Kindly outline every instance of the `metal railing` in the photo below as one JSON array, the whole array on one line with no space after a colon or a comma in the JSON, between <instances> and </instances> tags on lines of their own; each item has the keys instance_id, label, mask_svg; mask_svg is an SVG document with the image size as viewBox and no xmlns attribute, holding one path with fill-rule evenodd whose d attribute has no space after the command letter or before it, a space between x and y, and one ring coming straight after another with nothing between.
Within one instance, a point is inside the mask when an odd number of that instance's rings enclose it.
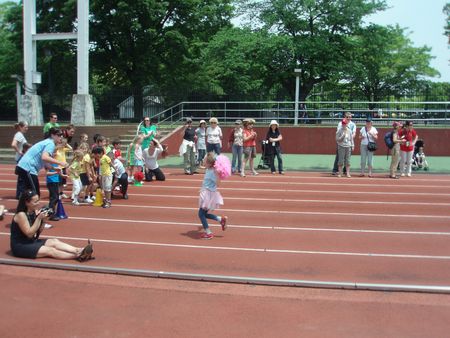
<instances>
[{"instance_id":1,"label":"metal railing","mask_svg":"<svg viewBox=\"0 0 450 338\"><path fill-rule=\"evenodd\" d=\"M338 120L342 118L345 112L351 112L355 120L364 120L369 117L378 125L387 125L396 120L411 120L418 124L429 125L450 125L450 102L343 102L335 101L307 102L299 102L298 119L298 124L336 124ZM225 124L232 124L236 119L253 118L258 123L267 123L274 119L285 125L293 125L296 119L294 106L295 102L283 101L225 102L212 101L208 102L182 102L165 110L154 116L158 118L160 123L176 124L188 117L197 120L215 117Z\"/></svg>"}]
</instances>

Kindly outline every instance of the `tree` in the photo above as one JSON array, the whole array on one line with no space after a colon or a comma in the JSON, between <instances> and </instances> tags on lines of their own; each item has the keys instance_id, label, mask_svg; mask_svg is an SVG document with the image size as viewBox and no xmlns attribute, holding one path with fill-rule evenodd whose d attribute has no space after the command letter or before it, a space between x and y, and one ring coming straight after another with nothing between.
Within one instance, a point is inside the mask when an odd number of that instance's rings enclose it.
<instances>
[{"instance_id":1,"label":"tree","mask_svg":"<svg viewBox=\"0 0 450 338\"><path fill-rule=\"evenodd\" d=\"M9 24L9 18L14 12L18 13L21 12L20 6L13 2L0 3L0 104L2 108L2 112L3 118L15 116L16 107L15 90L14 92L15 85L14 81L10 76L14 74L22 75L22 58L20 49L13 43L14 27Z\"/></svg>"},{"instance_id":2,"label":"tree","mask_svg":"<svg viewBox=\"0 0 450 338\"><path fill-rule=\"evenodd\" d=\"M150 84L157 88L164 90L176 91L181 88L190 86L194 80L191 75L197 72L195 61L202 47L219 29L230 24L231 10L230 1L212 0L173 0L167 1L145 0L122 1L118 0L92 0L91 5L92 20L91 27L91 35L93 39L93 54L92 63L98 73L105 80L116 86L122 86L127 85L132 87L135 95L135 116L142 114L142 110L140 97L144 85Z\"/></svg>"},{"instance_id":3,"label":"tree","mask_svg":"<svg viewBox=\"0 0 450 338\"><path fill-rule=\"evenodd\" d=\"M448 38L448 44L450 44L450 2L444 6L443 11L447 16L447 20L445 28L445 34Z\"/></svg>"},{"instance_id":4,"label":"tree","mask_svg":"<svg viewBox=\"0 0 450 338\"><path fill-rule=\"evenodd\" d=\"M413 47L412 43L405 35L404 30L399 27L372 25L360 30L359 34L353 39L355 47L352 54L352 58L354 61L352 69L347 74L346 78L351 84L359 89L369 101L376 101L380 100L384 97L392 95L397 96L404 94L406 90L417 88L418 84L424 76L435 76L439 74L438 72L429 66L432 57L430 54L431 49L427 47Z\"/></svg>"},{"instance_id":5,"label":"tree","mask_svg":"<svg viewBox=\"0 0 450 338\"><path fill-rule=\"evenodd\" d=\"M354 47L351 38L361 27L363 17L385 8L384 0L343 0L339 1L321 0L247 0L240 2L244 12L251 16L257 24L252 26L258 31L262 31L285 38L284 46L285 50L274 57L271 63L267 65L275 81L279 82L290 94L291 98L295 98L295 79L293 71L296 67L301 69L300 78L301 82L300 91L300 100L305 100L313 86L328 80L337 79L352 67L351 55Z\"/></svg>"}]
</instances>

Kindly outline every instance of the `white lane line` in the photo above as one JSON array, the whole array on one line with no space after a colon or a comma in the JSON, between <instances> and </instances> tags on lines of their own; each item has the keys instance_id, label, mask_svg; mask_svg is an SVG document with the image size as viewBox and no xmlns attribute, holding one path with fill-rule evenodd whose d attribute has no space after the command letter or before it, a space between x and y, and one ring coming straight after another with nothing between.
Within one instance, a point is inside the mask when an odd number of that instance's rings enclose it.
<instances>
[{"instance_id":1,"label":"white lane line","mask_svg":"<svg viewBox=\"0 0 450 338\"><path fill-rule=\"evenodd\" d=\"M326 203L339 204L377 204L384 205L388 204L401 205L413 205L436 206L450 206L450 203L442 203L420 202L411 202L403 201L399 202L389 201L370 201L348 200L328 200L306 199L291 199L283 198L279 199L275 198L254 198L236 197L224 196L225 200L253 201L281 202L309 203L318 203L322 204ZM129 196L157 197L162 198L169 198L192 199L198 199L198 195L177 195L169 194L171 195L155 194L129 194Z\"/></svg>"},{"instance_id":2,"label":"white lane line","mask_svg":"<svg viewBox=\"0 0 450 338\"><path fill-rule=\"evenodd\" d=\"M183 248L209 250L236 251L268 253L274 253L306 255L346 256L355 257L386 258L396 258L434 260L450 260L450 256L436 255L398 254L376 253L347 252L333 251L294 250L259 248L216 246L189 245L187 244L163 243L137 241L115 240L108 239L90 238L91 242L117 244L121 244L147 246L174 248ZM58 239L69 240L87 241L89 238L58 236ZM8 236L11 234L0 232L0 235ZM53 236L40 236L43 238L56 238Z\"/></svg>"},{"instance_id":3,"label":"white lane line","mask_svg":"<svg viewBox=\"0 0 450 338\"><path fill-rule=\"evenodd\" d=\"M353 194L360 195L362 194L367 195L367 191L353 191L331 190L320 190L288 189L278 189L246 188L232 188L220 187L219 190L222 191L241 191L246 192L250 191L263 192L302 193L327 194ZM379 195L384 196L388 195L403 196L438 196L449 197L450 193L439 193L409 192L381 192L371 191L369 195ZM158 185L157 188L166 189L188 190L192 190L199 191L200 186L191 187L181 186L174 186ZM0 188L0 190L11 191L15 191L15 188ZM140 195L138 194L129 194L129 196L136 195ZM149 194L150 196L153 194Z\"/></svg>"},{"instance_id":4,"label":"white lane line","mask_svg":"<svg viewBox=\"0 0 450 338\"><path fill-rule=\"evenodd\" d=\"M354 217L358 216L365 217L386 217L424 219L450 219L450 215L430 215L408 214L388 214L382 213L378 214L370 213L355 213L323 212L301 211L266 210L244 209L236 209L220 208L221 212L233 212L255 214L268 214L275 215L279 214L296 215L330 216L349 216ZM140 208L151 209L156 209L179 210L198 211L197 207L164 206L142 205L126 205L113 203L112 206L130 209L131 208L142 209ZM17 200L8 199L8 201L15 201ZM379 211L383 213L383 210Z\"/></svg>"},{"instance_id":5,"label":"white lane line","mask_svg":"<svg viewBox=\"0 0 450 338\"><path fill-rule=\"evenodd\" d=\"M250 180L242 181L233 181L225 180L221 182L224 184L241 184L243 183L253 185L259 184L268 185L272 185L281 186L285 185L294 186L306 186L310 185L317 186L328 186L351 187L369 187L373 189L375 187L401 188L403 189L408 188L423 188L446 189L450 189L450 186L436 185L415 185L408 182L408 184L404 186L388 184L378 184L374 185L373 183L367 184L355 183L346 179L345 181L343 180L339 182L346 182L344 183L332 183L310 182L293 182L285 181L281 182L275 181L248 181ZM198 186L190 187L186 188L193 188L200 189L202 179L191 179L191 180L171 178L169 182L194 182L198 183ZM16 182L16 180L0 180L0 182ZM266 190L272 190L271 188ZM386 193L391 193L389 192L383 192Z\"/></svg>"},{"instance_id":6,"label":"white lane line","mask_svg":"<svg viewBox=\"0 0 450 338\"><path fill-rule=\"evenodd\" d=\"M316 232L342 232L347 233L370 234L382 234L405 235L446 236L450 236L450 232L428 231L415 231L393 230L382 230L360 229L327 228L307 227L270 226L252 225L227 224L227 227L239 229L262 230L274 230L293 231ZM158 221L140 220L110 218L78 217L71 216L70 220L93 221L115 222L122 223L132 223L149 224L168 225L198 227L200 226L199 222L191 223L193 222ZM215 227L220 228L220 225L210 224L210 227ZM12 213L7 213L12 216Z\"/></svg>"},{"instance_id":7,"label":"white lane line","mask_svg":"<svg viewBox=\"0 0 450 338\"><path fill-rule=\"evenodd\" d=\"M410 182L404 186L389 184L377 184L369 183L365 184L361 183L355 183L354 181L347 179L342 180L336 179L338 181L335 183L309 182L301 182L279 181L273 180L269 181L255 180L250 181L250 180L241 181L229 180L225 180L221 183L228 184L232 184L236 183L241 184L243 183L256 185L254 184L275 185L279 186L286 185L298 185L331 186L341 186L348 187L346 186L363 187L389 187L400 188L398 187L407 188L445 188L450 189L450 186L434 185L415 185ZM182 179L172 179L171 177L170 181L185 182L199 182L200 185L202 181L201 179L194 179L190 180Z\"/></svg>"}]
</instances>

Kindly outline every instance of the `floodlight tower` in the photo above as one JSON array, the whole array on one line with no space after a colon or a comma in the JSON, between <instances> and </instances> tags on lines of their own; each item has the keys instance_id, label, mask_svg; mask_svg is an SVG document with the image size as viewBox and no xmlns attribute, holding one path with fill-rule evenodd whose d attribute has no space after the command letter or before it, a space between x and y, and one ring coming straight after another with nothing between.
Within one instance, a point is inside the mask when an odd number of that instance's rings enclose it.
<instances>
[{"instance_id":1,"label":"floodlight tower","mask_svg":"<svg viewBox=\"0 0 450 338\"><path fill-rule=\"evenodd\" d=\"M77 39L77 94L73 95L72 102L72 106L71 123L78 125L94 125L95 121L92 100L89 94L89 0L77 0L77 32L65 33L36 33L36 0L23 0L23 26L24 48L24 82L25 92L20 101L18 121L26 121L31 125L43 125L42 106L42 102L40 97L37 93L37 85L41 83L41 74L37 70L37 56L36 49L37 41L48 40Z\"/></svg>"}]
</instances>

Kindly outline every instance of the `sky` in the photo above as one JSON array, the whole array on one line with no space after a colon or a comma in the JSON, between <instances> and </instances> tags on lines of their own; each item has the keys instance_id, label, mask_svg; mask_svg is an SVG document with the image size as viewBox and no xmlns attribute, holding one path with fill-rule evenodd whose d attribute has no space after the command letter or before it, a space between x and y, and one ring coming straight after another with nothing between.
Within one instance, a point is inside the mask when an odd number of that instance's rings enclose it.
<instances>
[{"instance_id":1,"label":"sky","mask_svg":"<svg viewBox=\"0 0 450 338\"><path fill-rule=\"evenodd\" d=\"M393 25L397 24L401 27L406 29L408 36L416 48L424 46L431 47L431 55L436 57L431 62L431 66L440 72L441 77L432 79L434 81L441 81L450 82L450 50L447 37L444 34L444 28L447 17L442 11L445 5L449 0L385 0L390 8L366 18L365 22L371 22L382 25Z\"/></svg>"}]
</instances>

